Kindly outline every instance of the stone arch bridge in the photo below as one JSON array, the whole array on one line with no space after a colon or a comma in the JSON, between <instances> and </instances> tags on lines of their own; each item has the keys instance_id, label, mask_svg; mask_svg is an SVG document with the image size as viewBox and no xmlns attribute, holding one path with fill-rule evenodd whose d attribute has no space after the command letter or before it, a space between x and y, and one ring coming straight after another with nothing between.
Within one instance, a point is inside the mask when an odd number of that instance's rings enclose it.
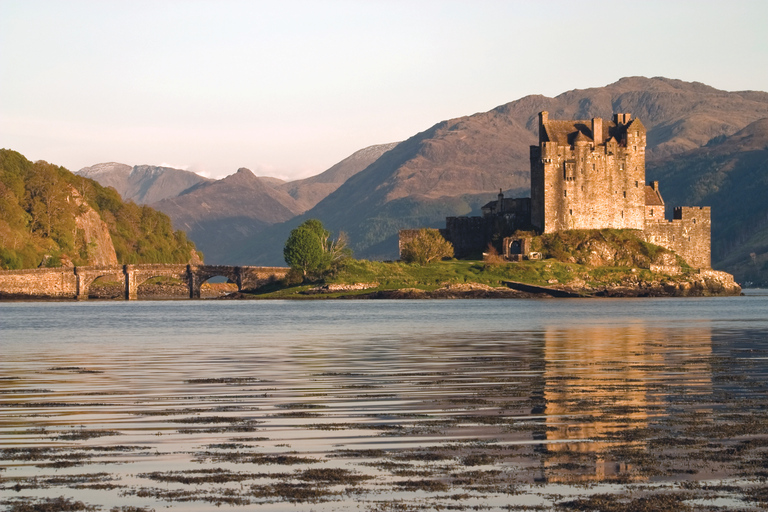
<instances>
[{"instance_id":1,"label":"stone arch bridge","mask_svg":"<svg viewBox=\"0 0 768 512\"><path fill-rule=\"evenodd\" d=\"M289 269L285 267L232 266L220 265L149 264L139 265L107 266L90 266L0 271L0 294L12 297L42 297L87 299L91 284L100 277L111 277L124 283L124 296L126 300L136 300L140 284L154 277L169 277L185 281L188 286L190 298L200 298L201 284L213 277L222 276L237 285L239 291L256 289L266 284L283 278Z\"/></svg>"}]
</instances>

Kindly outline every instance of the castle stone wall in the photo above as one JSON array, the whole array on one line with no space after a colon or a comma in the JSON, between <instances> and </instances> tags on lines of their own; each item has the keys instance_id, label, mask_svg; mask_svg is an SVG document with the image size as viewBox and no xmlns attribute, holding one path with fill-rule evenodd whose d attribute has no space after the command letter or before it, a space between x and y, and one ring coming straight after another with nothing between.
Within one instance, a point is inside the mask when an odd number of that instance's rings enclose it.
<instances>
[{"instance_id":1,"label":"castle stone wall","mask_svg":"<svg viewBox=\"0 0 768 512\"><path fill-rule=\"evenodd\" d=\"M648 242L673 250L688 263L691 267L707 269L711 267L711 214L710 207L678 207L674 209L673 221L664 220L653 222L647 222L643 233L644 239Z\"/></svg>"},{"instance_id":2,"label":"castle stone wall","mask_svg":"<svg viewBox=\"0 0 768 512\"><path fill-rule=\"evenodd\" d=\"M444 237L453 245L455 258L463 258L480 254L487 249L487 246L493 235L493 223L491 218L483 217L448 217L446 220L446 226Z\"/></svg>"}]
</instances>

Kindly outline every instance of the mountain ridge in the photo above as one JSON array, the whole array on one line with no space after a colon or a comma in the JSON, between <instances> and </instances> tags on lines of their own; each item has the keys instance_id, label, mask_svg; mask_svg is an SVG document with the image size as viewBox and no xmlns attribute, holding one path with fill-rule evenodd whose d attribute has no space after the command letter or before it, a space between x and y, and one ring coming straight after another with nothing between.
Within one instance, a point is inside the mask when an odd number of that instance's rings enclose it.
<instances>
[{"instance_id":1,"label":"mountain ridge","mask_svg":"<svg viewBox=\"0 0 768 512\"><path fill-rule=\"evenodd\" d=\"M751 123L768 116L768 93L760 91L723 91L702 83L659 77L650 78L636 76L622 78L605 86L570 90L553 97L530 95L498 106L488 111L441 121L398 143L391 144L374 159L365 162L340 185L335 177L332 186L324 189L322 175L283 184L278 179L261 177L263 184L284 192L299 205L295 207L282 195L282 204L297 215L285 220L274 218L253 228L247 226L247 215L243 212L232 218L230 229L222 220L210 220L219 229L241 232L242 238L217 239L214 246L226 263L282 264L282 245L291 229L308 217L318 218L334 231L347 231L358 257L389 259L397 258L397 231L402 228L422 226L442 226L445 217L475 214L502 189L507 197L527 195L530 184L529 147L538 141L538 112L547 110L551 119L589 119L593 117L612 118L614 113L629 113L642 120L648 131L647 164L650 170L654 164L718 142L733 135ZM184 195L207 186L198 183ZM662 181L662 191L669 191L670 185ZM208 222L201 217L194 222ZM300 185L309 187L299 192ZM678 204L692 204L684 200Z\"/></svg>"},{"instance_id":2,"label":"mountain ridge","mask_svg":"<svg viewBox=\"0 0 768 512\"><path fill-rule=\"evenodd\" d=\"M589 119L593 117L612 118L614 112L628 112L641 119L648 130L648 162L702 146L717 138L731 135L751 122L768 115L768 93L750 92L731 93L699 83L663 78L627 77L603 87L568 91L552 98L541 95L531 95L496 107L489 111L442 121L400 143L298 218L264 231L261 238L249 241L238 253L238 259L277 264L281 257L279 243L299 220L311 217L320 218L331 230L348 232L353 248L360 257L397 258L397 232L399 228L442 225L445 216L468 215L485 202L494 199L500 188L514 195L527 195L530 184L529 147L538 141L538 112L548 110L551 119Z\"/></svg>"},{"instance_id":3,"label":"mountain ridge","mask_svg":"<svg viewBox=\"0 0 768 512\"><path fill-rule=\"evenodd\" d=\"M714 266L725 268L736 276L737 280L768 285L768 205L764 200L768 192L768 117L748 125L731 136L719 138L702 147L650 163L648 170L649 179L661 181L661 191L667 205L684 204L711 206L712 210L712 249Z\"/></svg>"}]
</instances>

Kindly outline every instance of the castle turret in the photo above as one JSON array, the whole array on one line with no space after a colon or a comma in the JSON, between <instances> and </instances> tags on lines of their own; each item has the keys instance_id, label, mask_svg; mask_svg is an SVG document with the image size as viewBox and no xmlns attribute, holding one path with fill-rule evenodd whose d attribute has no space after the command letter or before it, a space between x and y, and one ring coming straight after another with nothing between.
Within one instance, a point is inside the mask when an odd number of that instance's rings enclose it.
<instances>
[{"instance_id":1,"label":"castle turret","mask_svg":"<svg viewBox=\"0 0 768 512\"><path fill-rule=\"evenodd\" d=\"M579 131L574 139L574 146L585 146L589 145L589 141L587 137L580 131Z\"/></svg>"},{"instance_id":2,"label":"castle turret","mask_svg":"<svg viewBox=\"0 0 768 512\"><path fill-rule=\"evenodd\" d=\"M599 145L603 143L603 135L602 118L592 118L592 127L593 139L595 146Z\"/></svg>"},{"instance_id":3,"label":"castle turret","mask_svg":"<svg viewBox=\"0 0 768 512\"><path fill-rule=\"evenodd\" d=\"M539 113L539 140L540 144L548 140L546 133L545 125L548 121L548 111L543 111Z\"/></svg>"}]
</instances>

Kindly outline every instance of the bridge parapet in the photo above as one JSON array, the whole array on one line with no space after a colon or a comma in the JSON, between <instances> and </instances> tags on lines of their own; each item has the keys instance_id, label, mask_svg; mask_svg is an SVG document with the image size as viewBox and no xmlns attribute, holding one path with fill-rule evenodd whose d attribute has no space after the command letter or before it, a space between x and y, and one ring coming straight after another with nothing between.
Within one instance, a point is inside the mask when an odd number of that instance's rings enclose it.
<instances>
[{"instance_id":1,"label":"bridge parapet","mask_svg":"<svg viewBox=\"0 0 768 512\"><path fill-rule=\"evenodd\" d=\"M286 276L290 269L286 267L268 267L240 266L241 280L241 289L248 290L256 289L267 284L283 279Z\"/></svg>"},{"instance_id":2,"label":"bridge parapet","mask_svg":"<svg viewBox=\"0 0 768 512\"><path fill-rule=\"evenodd\" d=\"M16 297L41 297L64 298L74 298L76 294L76 277L73 266L66 268L45 268L18 270L6 270L0 271L0 295L6 295Z\"/></svg>"}]
</instances>

